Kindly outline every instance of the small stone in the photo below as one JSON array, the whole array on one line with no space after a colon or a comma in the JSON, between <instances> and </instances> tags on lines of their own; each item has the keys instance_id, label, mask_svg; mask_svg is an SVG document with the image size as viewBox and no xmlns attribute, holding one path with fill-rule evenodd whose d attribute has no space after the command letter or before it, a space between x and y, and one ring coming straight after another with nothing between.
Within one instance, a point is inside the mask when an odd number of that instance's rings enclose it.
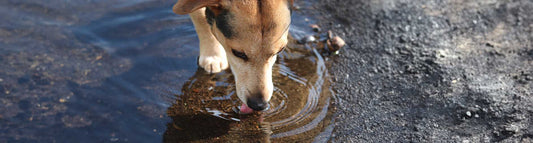
<instances>
[{"instance_id":1,"label":"small stone","mask_svg":"<svg viewBox=\"0 0 533 143\"><path fill-rule=\"evenodd\" d=\"M339 47L340 48L341 48L345 45L345 41L341 38L339 36L335 36L332 40L332 44Z\"/></svg>"},{"instance_id":2,"label":"small stone","mask_svg":"<svg viewBox=\"0 0 533 143\"><path fill-rule=\"evenodd\" d=\"M334 36L332 31L330 30L328 30L327 35L328 39L332 39L333 37Z\"/></svg>"},{"instance_id":3,"label":"small stone","mask_svg":"<svg viewBox=\"0 0 533 143\"><path fill-rule=\"evenodd\" d=\"M341 38L338 36L333 37L332 39L328 39L326 42L328 46L328 50L332 52L335 52L339 50L345 45L345 41Z\"/></svg>"},{"instance_id":4,"label":"small stone","mask_svg":"<svg viewBox=\"0 0 533 143\"><path fill-rule=\"evenodd\" d=\"M406 43L407 41L405 37L403 36L401 36L399 40L400 43Z\"/></svg>"},{"instance_id":5,"label":"small stone","mask_svg":"<svg viewBox=\"0 0 533 143\"><path fill-rule=\"evenodd\" d=\"M316 40L316 39L313 35L309 35L307 36L306 36L300 40L299 41L300 44L308 43L311 42L315 42Z\"/></svg>"},{"instance_id":6,"label":"small stone","mask_svg":"<svg viewBox=\"0 0 533 143\"><path fill-rule=\"evenodd\" d=\"M466 114L468 117L471 117L472 115L470 111L467 111Z\"/></svg>"},{"instance_id":7,"label":"small stone","mask_svg":"<svg viewBox=\"0 0 533 143\"><path fill-rule=\"evenodd\" d=\"M494 46L494 45L490 43L489 43L484 44L488 47L489 47L493 48Z\"/></svg>"},{"instance_id":8,"label":"small stone","mask_svg":"<svg viewBox=\"0 0 533 143\"><path fill-rule=\"evenodd\" d=\"M506 125L505 130L511 132L516 133L520 131L520 127L518 125L512 124L510 125Z\"/></svg>"},{"instance_id":9,"label":"small stone","mask_svg":"<svg viewBox=\"0 0 533 143\"><path fill-rule=\"evenodd\" d=\"M321 29L317 24L313 24L309 26L313 29L314 32L320 32L321 30Z\"/></svg>"}]
</instances>

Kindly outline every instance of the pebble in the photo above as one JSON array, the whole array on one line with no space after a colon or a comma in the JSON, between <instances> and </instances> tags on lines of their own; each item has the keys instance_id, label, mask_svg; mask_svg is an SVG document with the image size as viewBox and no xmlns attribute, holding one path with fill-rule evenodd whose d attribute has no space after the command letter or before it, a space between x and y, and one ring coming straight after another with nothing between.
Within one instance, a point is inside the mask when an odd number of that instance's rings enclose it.
<instances>
[{"instance_id":1,"label":"pebble","mask_svg":"<svg viewBox=\"0 0 533 143\"><path fill-rule=\"evenodd\" d=\"M300 40L299 39L299 43L302 44L306 43L315 42L316 40L316 39L313 35L309 35L304 37Z\"/></svg>"},{"instance_id":2,"label":"pebble","mask_svg":"<svg viewBox=\"0 0 533 143\"><path fill-rule=\"evenodd\" d=\"M468 117L471 117L472 115L470 111L467 111L466 114Z\"/></svg>"},{"instance_id":3,"label":"pebble","mask_svg":"<svg viewBox=\"0 0 533 143\"><path fill-rule=\"evenodd\" d=\"M520 127L518 125L512 124L510 125L506 125L505 130L508 131L516 133L520 131Z\"/></svg>"},{"instance_id":4,"label":"pebble","mask_svg":"<svg viewBox=\"0 0 533 143\"><path fill-rule=\"evenodd\" d=\"M330 29L329 31L328 29L327 34L328 39L332 39L333 37L334 36L332 31Z\"/></svg>"},{"instance_id":5,"label":"pebble","mask_svg":"<svg viewBox=\"0 0 533 143\"><path fill-rule=\"evenodd\" d=\"M313 24L309 26L313 29L314 32L320 32L321 30L321 29L317 24Z\"/></svg>"},{"instance_id":6,"label":"pebble","mask_svg":"<svg viewBox=\"0 0 533 143\"><path fill-rule=\"evenodd\" d=\"M345 41L341 38L338 36L334 36L333 32L330 29L327 33L328 41L327 39L326 43L328 47L328 50L333 53L335 53L337 54L340 49L341 48L345 45Z\"/></svg>"},{"instance_id":7,"label":"pebble","mask_svg":"<svg viewBox=\"0 0 533 143\"><path fill-rule=\"evenodd\" d=\"M327 43L328 45L328 50L334 52L338 51L339 50L345 45L345 41L341 38L338 36L333 37L332 39L328 39Z\"/></svg>"}]
</instances>

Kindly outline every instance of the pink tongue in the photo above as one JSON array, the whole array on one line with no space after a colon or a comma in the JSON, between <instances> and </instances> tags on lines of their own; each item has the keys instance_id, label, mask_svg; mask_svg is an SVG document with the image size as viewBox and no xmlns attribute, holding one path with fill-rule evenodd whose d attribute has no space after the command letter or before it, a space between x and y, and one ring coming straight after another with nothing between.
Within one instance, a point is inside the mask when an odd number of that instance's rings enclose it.
<instances>
[{"instance_id":1,"label":"pink tongue","mask_svg":"<svg viewBox=\"0 0 533 143\"><path fill-rule=\"evenodd\" d=\"M246 104L243 103L240 108L240 112L243 114L249 114L253 112L253 109L249 108Z\"/></svg>"}]
</instances>

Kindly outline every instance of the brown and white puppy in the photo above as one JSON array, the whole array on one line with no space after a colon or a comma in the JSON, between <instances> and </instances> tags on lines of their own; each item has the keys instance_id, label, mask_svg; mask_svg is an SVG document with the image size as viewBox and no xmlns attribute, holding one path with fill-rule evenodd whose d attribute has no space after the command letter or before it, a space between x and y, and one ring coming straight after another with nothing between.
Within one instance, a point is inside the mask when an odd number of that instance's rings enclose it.
<instances>
[{"instance_id":1,"label":"brown and white puppy","mask_svg":"<svg viewBox=\"0 0 533 143\"><path fill-rule=\"evenodd\" d=\"M236 83L236 92L241 101L244 103L241 107L241 111L251 111L250 108L256 111L264 110L267 106L273 92L272 73L272 68L276 60L276 55L286 46L291 14L290 7L293 0L180 0L173 6L173 11L178 14L189 14L192 20L198 35L200 43L200 51L199 64L202 68L211 73L216 73L229 67L234 75Z\"/></svg>"}]
</instances>

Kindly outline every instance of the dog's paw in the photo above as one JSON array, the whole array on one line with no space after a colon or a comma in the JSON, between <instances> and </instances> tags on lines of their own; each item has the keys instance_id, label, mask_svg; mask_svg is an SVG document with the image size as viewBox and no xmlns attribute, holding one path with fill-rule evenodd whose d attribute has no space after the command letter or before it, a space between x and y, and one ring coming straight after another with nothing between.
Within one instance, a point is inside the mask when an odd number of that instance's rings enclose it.
<instances>
[{"instance_id":1,"label":"dog's paw","mask_svg":"<svg viewBox=\"0 0 533 143\"><path fill-rule=\"evenodd\" d=\"M228 68L228 62L225 56L200 56L199 59L198 63L200 67L201 67L205 70L210 73L217 73Z\"/></svg>"}]
</instances>

